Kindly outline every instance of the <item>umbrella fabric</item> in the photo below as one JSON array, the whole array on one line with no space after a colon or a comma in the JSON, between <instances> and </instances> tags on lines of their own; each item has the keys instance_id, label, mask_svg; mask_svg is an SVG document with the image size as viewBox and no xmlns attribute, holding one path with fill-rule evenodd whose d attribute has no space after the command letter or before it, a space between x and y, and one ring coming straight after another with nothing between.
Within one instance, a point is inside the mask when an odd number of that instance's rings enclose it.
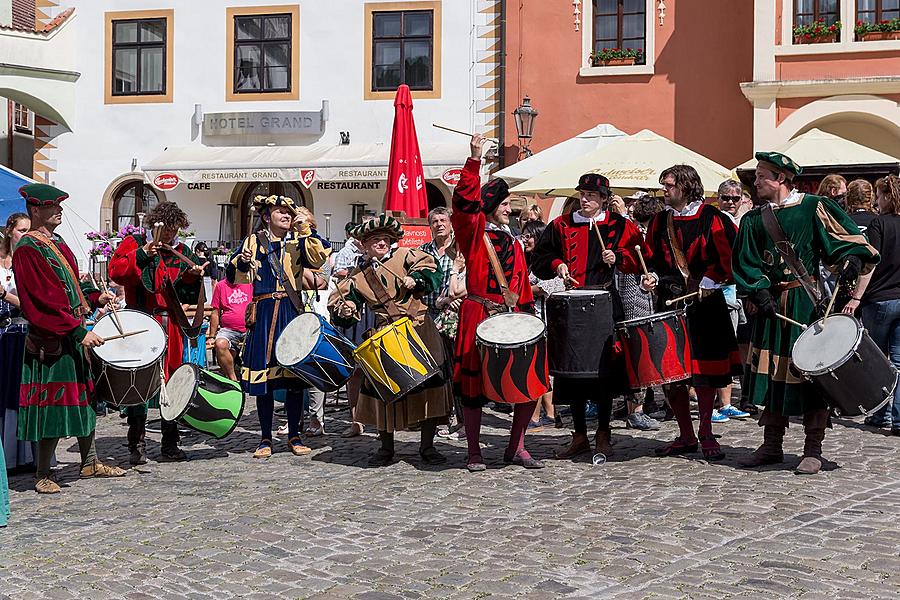
<instances>
[{"instance_id":1,"label":"umbrella fabric","mask_svg":"<svg viewBox=\"0 0 900 600\"><path fill-rule=\"evenodd\" d=\"M512 188L512 193L536 193L560 196L576 195L575 187L581 175L587 173L600 173L608 178L615 193L629 194L639 190L657 190L661 188L658 177L663 170L676 164L686 164L695 168L700 176L706 193L714 194L722 181L731 177L731 172L726 168L699 154L649 130L643 130L635 134L613 141L599 149L558 167L540 174Z\"/></svg>"},{"instance_id":2,"label":"umbrella fabric","mask_svg":"<svg viewBox=\"0 0 900 600\"><path fill-rule=\"evenodd\" d=\"M413 116L413 101L408 86L404 84L398 88L394 103L395 111L385 199L385 210L404 211L408 217L423 218L427 216L428 207L422 163Z\"/></svg>"},{"instance_id":3,"label":"umbrella fabric","mask_svg":"<svg viewBox=\"0 0 900 600\"><path fill-rule=\"evenodd\" d=\"M774 148L767 148L763 150L777 152L787 155L802 168L837 166L872 165L882 164L896 166L898 162L897 158L830 133L814 128L809 131L794 138ZM755 170L758 161L753 158L737 167L738 170Z\"/></svg>"},{"instance_id":4,"label":"umbrella fabric","mask_svg":"<svg viewBox=\"0 0 900 600\"><path fill-rule=\"evenodd\" d=\"M25 212L25 202L18 190L24 185L33 181L25 176L4 167L0 166L0 229L4 226L9 215L16 212Z\"/></svg>"}]
</instances>

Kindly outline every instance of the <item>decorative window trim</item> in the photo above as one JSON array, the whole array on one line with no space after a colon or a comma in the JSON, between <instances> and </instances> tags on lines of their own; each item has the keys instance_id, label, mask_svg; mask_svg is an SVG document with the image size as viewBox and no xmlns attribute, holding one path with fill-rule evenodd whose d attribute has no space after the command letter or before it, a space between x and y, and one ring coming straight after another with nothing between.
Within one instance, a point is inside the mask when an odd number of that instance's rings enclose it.
<instances>
[{"instance_id":1,"label":"decorative window trim","mask_svg":"<svg viewBox=\"0 0 900 600\"><path fill-rule=\"evenodd\" d=\"M803 44L793 44L794 0L782 0L782 28L781 35L782 45L775 45L775 56L829 55L834 54L881 52L900 50L900 40L864 41L856 41L852 31L856 21L856 0L842 0L840 7L840 20L842 24L842 33L840 41L833 43Z\"/></svg>"},{"instance_id":2,"label":"decorative window trim","mask_svg":"<svg viewBox=\"0 0 900 600\"><path fill-rule=\"evenodd\" d=\"M300 7L297 3L292 5L275 5L244 7L226 7L226 61L225 98L226 102L259 101L296 101L300 99ZM238 16L269 15L271 14L290 14L291 18L291 90L287 92L234 92L234 57L235 53L234 42L234 19Z\"/></svg>"},{"instance_id":3,"label":"decorative window trim","mask_svg":"<svg viewBox=\"0 0 900 600\"><path fill-rule=\"evenodd\" d=\"M172 103L173 99L174 64L174 9L156 9L152 10L104 12L104 104L113 104ZM113 22L120 20L147 20L151 19L166 19L165 64L165 94L127 95L113 95L112 91L113 57L112 45L113 37Z\"/></svg>"},{"instance_id":4,"label":"decorative window trim","mask_svg":"<svg viewBox=\"0 0 900 600\"><path fill-rule=\"evenodd\" d=\"M433 65L431 90L411 90L412 99L440 99L442 83L442 25L441 0L423 0L407 2L368 2L364 4L364 42L363 100L393 100L396 95L394 91L372 91L373 12L382 12L428 10L433 12L432 34L433 38L432 57Z\"/></svg>"},{"instance_id":5,"label":"decorative window trim","mask_svg":"<svg viewBox=\"0 0 900 600\"><path fill-rule=\"evenodd\" d=\"M582 50L581 65L578 76L587 77L641 75L653 75L655 71L655 33L658 17L656 0L646 0L645 19L645 65L599 66L591 66L589 56L593 49L594 35L593 4L592 0L583 0L582 5Z\"/></svg>"},{"instance_id":6,"label":"decorative window trim","mask_svg":"<svg viewBox=\"0 0 900 600\"><path fill-rule=\"evenodd\" d=\"M34 113L26 106L17 102L11 102L13 115L14 133L33 134L34 128ZM23 125L18 122L17 123L19 110L24 110L26 123Z\"/></svg>"}]
</instances>

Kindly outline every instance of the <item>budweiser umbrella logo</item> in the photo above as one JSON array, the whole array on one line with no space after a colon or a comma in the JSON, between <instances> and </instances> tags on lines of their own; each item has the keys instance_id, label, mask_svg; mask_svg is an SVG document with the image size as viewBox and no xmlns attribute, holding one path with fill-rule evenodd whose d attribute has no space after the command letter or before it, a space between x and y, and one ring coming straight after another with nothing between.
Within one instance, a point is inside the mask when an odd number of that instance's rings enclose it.
<instances>
[{"instance_id":1,"label":"budweiser umbrella logo","mask_svg":"<svg viewBox=\"0 0 900 600\"><path fill-rule=\"evenodd\" d=\"M398 88L394 103L395 109L385 200L385 210L404 211L408 217L423 218L427 215L427 198L423 168L412 112L413 104L408 86L402 85Z\"/></svg>"}]
</instances>

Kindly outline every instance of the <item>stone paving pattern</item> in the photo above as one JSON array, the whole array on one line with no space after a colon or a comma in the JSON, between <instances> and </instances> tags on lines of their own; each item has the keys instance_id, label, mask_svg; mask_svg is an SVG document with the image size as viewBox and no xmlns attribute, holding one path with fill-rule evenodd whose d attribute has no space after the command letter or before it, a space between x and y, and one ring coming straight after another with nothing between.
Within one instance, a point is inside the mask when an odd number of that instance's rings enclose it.
<instances>
[{"instance_id":1,"label":"stone paving pattern","mask_svg":"<svg viewBox=\"0 0 900 600\"><path fill-rule=\"evenodd\" d=\"M791 474L802 448L802 428L794 424L787 434L785 466L751 470L737 469L737 460L759 445L762 433L753 420L714 425L728 456L725 461L707 464L700 456L656 459L651 450L676 435L675 422L666 422L660 432L637 432L614 420L615 460L594 468L587 457L577 462L548 461L548 468L535 472L501 464L509 418L486 411L484 437L489 471L473 475L464 470L465 442L438 442L450 460L444 467L426 467L418 458L415 432L398 435L398 462L383 469L365 469L368 454L378 446L373 433L347 441L335 433L306 441L315 449L311 457L292 457L281 439L271 460L252 459L257 439L255 413L250 410L231 437L218 442L190 433L184 439L190 462L157 464L158 434L147 444L151 462L115 480L77 480L77 446L73 439L60 445L62 494L38 497L30 474L11 477L11 526L0 530L0 598L254 599L300 598L384 600L410 598L822 598L900 598L900 439L862 426L859 419L838 419L826 439L826 453L839 467L811 478ZM98 420L99 456L126 466L125 421L111 415ZM569 439L567 428L529 434L526 443L536 457L547 458ZM345 428L347 413L329 414L328 429L336 433Z\"/></svg>"}]
</instances>

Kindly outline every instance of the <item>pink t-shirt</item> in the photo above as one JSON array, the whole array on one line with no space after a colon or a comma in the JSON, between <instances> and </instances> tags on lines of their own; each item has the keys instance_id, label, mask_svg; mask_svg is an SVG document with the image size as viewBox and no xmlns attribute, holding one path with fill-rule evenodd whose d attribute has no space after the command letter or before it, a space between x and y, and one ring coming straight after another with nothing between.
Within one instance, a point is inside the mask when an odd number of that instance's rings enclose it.
<instances>
[{"instance_id":1,"label":"pink t-shirt","mask_svg":"<svg viewBox=\"0 0 900 600\"><path fill-rule=\"evenodd\" d=\"M218 282L214 288L211 307L220 310L220 326L242 332L246 332L245 311L252 298L253 289L252 284L231 284L224 278Z\"/></svg>"}]
</instances>

